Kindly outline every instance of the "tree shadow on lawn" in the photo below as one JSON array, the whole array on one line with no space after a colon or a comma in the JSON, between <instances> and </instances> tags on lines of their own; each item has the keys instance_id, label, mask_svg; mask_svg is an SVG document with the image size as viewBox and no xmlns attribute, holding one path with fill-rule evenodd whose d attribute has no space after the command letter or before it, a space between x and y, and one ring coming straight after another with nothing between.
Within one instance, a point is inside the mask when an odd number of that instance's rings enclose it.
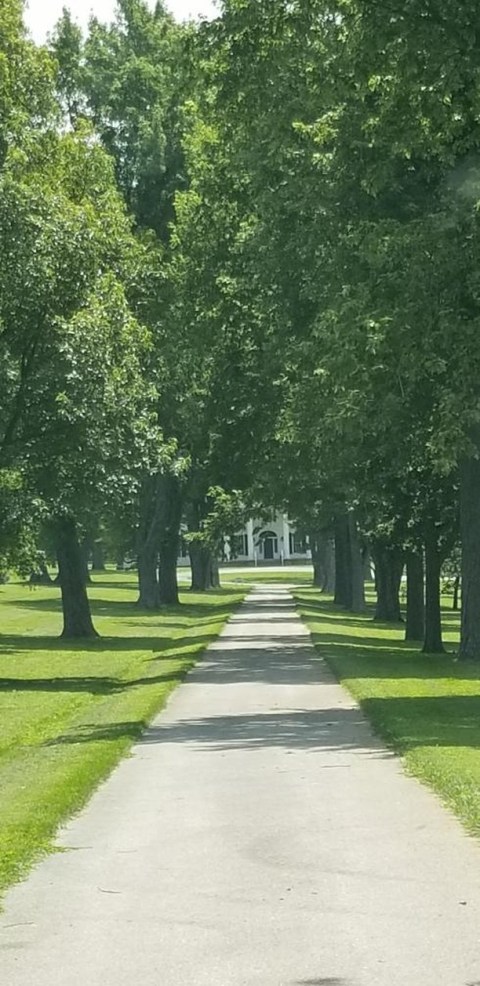
<instances>
[{"instance_id":1,"label":"tree shadow on lawn","mask_svg":"<svg viewBox=\"0 0 480 986\"><path fill-rule=\"evenodd\" d=\"M474 662L459 660L455 650L450 651L446 650L444 654L422 654L421 646L394 640L384 645L375 638L361 638L344 634L311 634L318 655L330 663L340 680L347 678L409 679L436 680L449 679L465 681L480 681L480 662Z\"/></svg>"},{"instance_id":2,"label":"tree shadow on lawn","mask_svg":"<svg viewBox=\"0 0 480 986\"><path fill-rule=\"evenodd\" d=\"M423 746L480 748L480 694L468 696L405 697L377 698L369 698L362 700L361 707L375 728L391 740L401 753Z\"/></svg>"},{"instance_id":3,"label":"tree shadow on lawn","mask_svg":"<svg viewBox=\"0 0 480 986\"><path fill-rule=\"evenodd\" d=\"M125 680L106 676L68 676L45 678L0 678L0 692L53 692L84 693L107 696L120 694L126 692L135 687L140 686L183 681L189 669L184 669L178 671L157 675Z\"/></svg>"},{"instance_id":4,"label":"tree shadow on lawn","mask_svg":"<svg viewBox=\"0 0 480 986\"><path fill-rule=\"evenodd\" d=\"M154 611L138 607L135 601L115 600L96 598L91 599L91 609L93 617L98 616L106 616L113 619L131 618L137 614L139 620L149 619L157 621L169 616L185 619L194 619L202 617L208 622L234 612L228 602L228 597L232 598L236 593L224 593L227 597L225 603L211 603L207 595L204 603L182 602L177 606L166 606ZM61 599L57 598L37 599L33 598L10 601L14 606L24 609L61 613Z\"/></svg>"},{"instance_id":5,"label":"tree shadow on lawn","mask_svg":"<svg viewBox=\"0 0 480 986\"><path fill-rule=\"evenodd\" d=\"M316 598L296 591L295 598L296 606L301 608L304 618L321 619L322 623L345 624L357 627L364 628L372 623L380 631L405 630L405 620L392 623L374 620L375 606L367 603L365 614L354 614L349 611L334 605L330 599ZM449 608L442 607L442 623L443 629L458 630L460 625L460 611L456 613Z\"/></svg>"},{"instance_id":6,"label":"tree shadow on lawn","mask_svg":"<svg viewBox=\"0 0 480 986\"><path fill-rule=\"evenodd\" d=\"M76 653L80 656L86 653L108 653L124 651L144 651L150 654L156 654L160 651L156 660L170 660L184 657L184 653L176 655L175 651L190 648L195 651L208 645L211 639L215 639L216 635L213 630L211 635L194 635L172 637L151 635L143 636L101 636L97 638L66 640L61 637L0 634L0 659L6 656L19 657L32 651L64 652ZM164 655L162 651L170 652Z\"/></svg>"},{"instance_id":7,"label":"tree shadow on lawn","mask_svg":"<svg viewBox=\"0 0 480 986\"><path fill-rule=\"evenodd\" d=\"M311 638L320 649L324 645L333 645L351 652L365 651L370 653L380 651L392 654L396 659L405 656L414 656L418 659L427 656L422 654L422 642L414 642L397 639L386 639L379 637L371 637L362 635L345 633L340 631L336 633L332 632L312 631ZM430 655L428 660L434 661L442 659L442 655Z\"/></svg>"}]
</instances>

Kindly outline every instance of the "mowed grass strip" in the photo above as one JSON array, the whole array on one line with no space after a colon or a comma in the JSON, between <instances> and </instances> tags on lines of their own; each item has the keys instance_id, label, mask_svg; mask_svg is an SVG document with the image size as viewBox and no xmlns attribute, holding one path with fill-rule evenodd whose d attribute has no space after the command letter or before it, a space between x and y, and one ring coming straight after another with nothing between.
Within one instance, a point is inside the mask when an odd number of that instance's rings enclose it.
<instances>
[{"instance_id":1,"label":"mowed grass strip","mask_svg":"<svg viewBox=\"0 0 480 986\"><path fill-rule=\"evenodd\" d=\"M51 849L57 826L83 805L101 780L105 778L130 747L207 645L217 636L227 619L245 595L239 588L218 590L204 594L183 593L182 606L151 614L136 610L135 576L111 573L95 576L89 591L96 626L102 636L93 642L66 642L57 638L61 628L59 590L53 587L33 589L17 584L0 586L0 893L21 877L41 854Z\"/></svg>"},{"instance_id":2,"label":"mowed grass strip","mask_svg":"<svg viewBox=\"0 0 480 986\"><path fill-rule=\"evenodd\" d=\"M403 642L404 628L373 623L371 611L365 616L353 616L338 609L312 588L293 590L299 610L310 629L319 654L358 701L379 735L404 758L407 771L429 784L454 811L473 834L480 835L480 665L459 662L455 655L458 642L459 616L445 606L443 613L446 645L450 652L444 656L423 655L417 646Z\"/></svg>"},{"instance_id":3,"label":"mowed grass strip","mask_svg":"<svg viewBox=\"0 0 480 986\"><path fill-rule=\"evenodd\" d=\"M297 585L311 585L312 581L313 571L311 566L306 565L304 569L292 569L287 566L283 568L274 568L270 569L267 567L254 568L243 571L231 571L227 568L222 570L222 582L226 584L237 585L250 585L253 583L263 583Z\"/></svg>"}]
</instances>

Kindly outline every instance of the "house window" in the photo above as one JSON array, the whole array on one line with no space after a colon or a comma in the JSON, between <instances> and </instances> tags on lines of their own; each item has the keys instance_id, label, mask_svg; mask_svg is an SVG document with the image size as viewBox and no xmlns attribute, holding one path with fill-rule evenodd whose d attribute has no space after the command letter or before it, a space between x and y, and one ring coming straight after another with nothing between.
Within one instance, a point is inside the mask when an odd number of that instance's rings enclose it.
<instances>
[{"instance_id":1,"label":"house window","mask_svg":"<svg viewBox=\"0 0 480 986\"><path fill-rule=\"evenodd\" d=\"M300 535L296 532L291 532L289 536L290 552L292 554L307 554L307 549L306 538Z\"/></svg>"},{"instance_id":2,"label":"house window","mask_svg":"<svg viewBox=\"0 0 480 986\"><path fill-rule=\"evenodd\" d=\"M248 556L248 538L246 533L242 533L233 536L231 540L231 557L236 558L240 556Z\"/></svg>"}]
</instances>

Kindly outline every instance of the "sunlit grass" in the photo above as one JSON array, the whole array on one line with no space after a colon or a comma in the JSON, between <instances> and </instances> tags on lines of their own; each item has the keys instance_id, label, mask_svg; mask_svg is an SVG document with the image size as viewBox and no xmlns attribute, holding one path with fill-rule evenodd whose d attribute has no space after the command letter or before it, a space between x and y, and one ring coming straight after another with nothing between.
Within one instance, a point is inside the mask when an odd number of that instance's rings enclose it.
<instances>
[{"instance_id":1,"label":"sunlit grass","mask_svg":"<svg viewBox=\"0 0 480 986\"><path fill-rule=\"evenodd\" d=\"M402 627L390 627L372 622L372 612L365 616L353 616L338 609L322 598L315 589L295 589L297 604L312 633L319 655L327 661L337 677L357 699L377 731L393 748L404 756L407 770L432 786L472 832L480 835L480 666L459 662L456 658L460 617L450 609L444 608L445 640L449 653L444 656L428 656L421 653L418 646L404 643Z\"/></svg>"},{"instance_id":2,"label":"sunlit grass","mask_svg":"<svg viewBox=\"0 0 480 986\"><path fill-rule=\"evenodd\" d=\"M189 592L182 596L183 606L150 615L135 608L136 591L134 575L111 573L96 576L89 591L96 626L102 636L98 641L68 643L57 638L61 628L59 591L55 588L30 589L14 583L0 588L0 891L23 874L31 863L50 846L59 823L84 804L97 784L107 776L205 648L213 640L244 595L240 587L196 595Z\"/></svg>"},{"instance_id":3,"label":"sunlit grass","mask_svg":"<svg viewBox=\"0 0 480 986\"><path fill-rule=\"evenodd\" d=\"M253 583L274 583L296 585L310 585L312 581L313 572L310 564L301 569L295 567L291 568L287 565L282 568L276 568L262 567L239 570L224 568L221 573L222 584L233 584L249 585Z\"/></svg>"}]
</instances>

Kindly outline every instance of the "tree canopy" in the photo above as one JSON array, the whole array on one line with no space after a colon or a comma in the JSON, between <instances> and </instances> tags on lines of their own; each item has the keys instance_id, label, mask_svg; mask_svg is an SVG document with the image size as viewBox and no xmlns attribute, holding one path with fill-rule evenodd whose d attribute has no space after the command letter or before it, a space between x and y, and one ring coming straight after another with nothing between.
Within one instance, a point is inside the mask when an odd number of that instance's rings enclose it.
<instances>
[{"instance_id":1,"label":"tree canopy","mask_svg":"<svg viewBox=\"0 0 480 986\"><path fill-rule=\"evenodd\" d=\"M372 553L377 576L378 618L398 620L400 579L406 562L409 575L407 634L423 637L426 651L442 649L439 597L442 564L461 543L463 578L462 656L480 659L480 546L479 145L477 44L480 16L475 3L342 0L225 0L215 21L178 25L161 2L152 11L144 0L119 0L112 24L92 18L85 37L66 9L45 48L26 37L20 0L7 0L0 14L0 557L20 560L46 517L60 530L67 518L73 540L111 514L120 512L139 563L140 604L153 608L178 600L175 569L181 525L187 528L195 580L207 589L222 536L248 505L284 508L318 547L335 541L337 603L363 608L363 562ZM426 621L424 614L423 564L426 576Z\"/></svg>"}]
</instances>

